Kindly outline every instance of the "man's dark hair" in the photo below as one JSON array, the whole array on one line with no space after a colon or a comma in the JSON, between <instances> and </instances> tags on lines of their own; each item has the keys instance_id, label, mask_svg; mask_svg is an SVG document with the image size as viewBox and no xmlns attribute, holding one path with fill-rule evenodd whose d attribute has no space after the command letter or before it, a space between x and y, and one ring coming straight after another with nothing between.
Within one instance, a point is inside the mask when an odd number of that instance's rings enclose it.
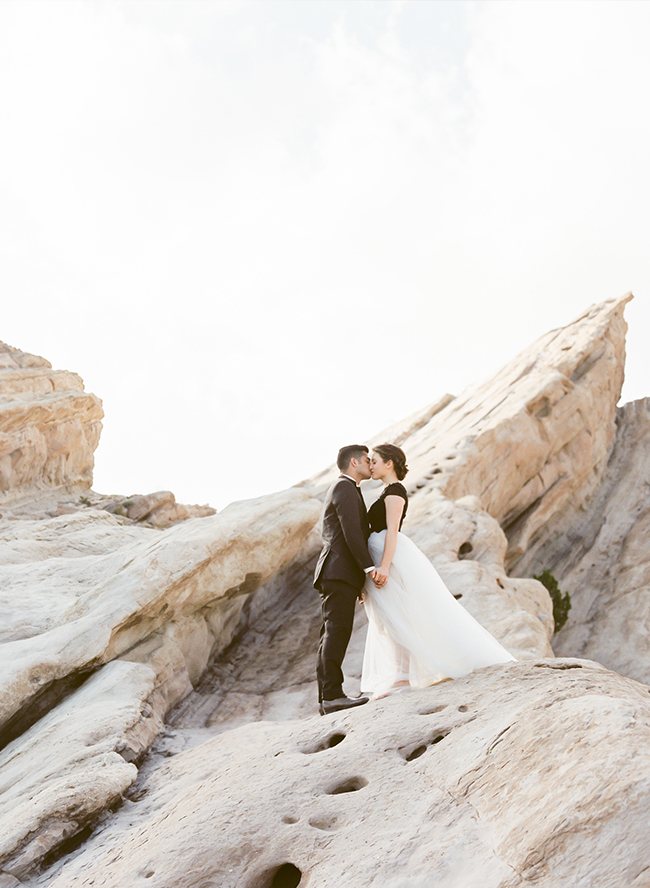
<instances>
[{"instance_id":1,"label":"man's dark hair","mask_svg":"<svg viewBox=\"0 0 650 888\"><path fill-rule=\"evenodd\" d=\"M365 445L352 444L343 447L338 451L337 462L338 469L343 473L349 466L352 458L361 459L363 455L369 453L369 448Z\"/></svg>"}]
</instances>

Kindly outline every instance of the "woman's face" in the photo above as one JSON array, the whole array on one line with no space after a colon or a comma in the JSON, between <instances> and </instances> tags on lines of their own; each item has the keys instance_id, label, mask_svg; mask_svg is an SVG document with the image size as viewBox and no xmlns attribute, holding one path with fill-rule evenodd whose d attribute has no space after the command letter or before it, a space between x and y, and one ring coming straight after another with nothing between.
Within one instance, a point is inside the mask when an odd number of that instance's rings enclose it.
<instances>
[{"instance_id":1,"label":"woman's face","mask_svg":"<svg viewBox=\"0 0 650 888\"><path fill-rule=\"evenodd\" d=\"M387 464L377 453L373 453L371 460L371 478L375 480L382 480L390 470L392 467L392 462L390 459Z\"/></svg>"}]
</instances>

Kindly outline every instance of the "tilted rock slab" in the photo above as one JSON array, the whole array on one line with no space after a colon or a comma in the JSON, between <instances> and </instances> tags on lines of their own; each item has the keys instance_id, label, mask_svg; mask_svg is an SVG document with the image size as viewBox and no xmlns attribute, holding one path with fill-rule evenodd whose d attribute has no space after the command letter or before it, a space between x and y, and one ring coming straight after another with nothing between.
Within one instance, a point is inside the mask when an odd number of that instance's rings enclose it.
<instances>
[{"instance_id":1,"label":"tilted rock slab","mask_svg":"<svg viewBox=\"0 0 650 888\"><path fill-rule=\"evenodd\" d=\"M557 524L540 545L527 554L524 564L528 571L540 573L543 568L550 569L559 582L561 590L570 594L572 604L567 624L555 637L554 644L561 655L587 656L624 675L650 684L650 501L650 399L643 399L626 405L618 410L615 444L600 487L591 501L577 517L572 514Z\"/></svg>"},{"instance_id":2,"label":"tilted rock slab","mask_svg":"<svg viewBox=\"0 0 650 888\"><path fill-rule=\"evenodd\" d=\"M647 884L650 802L650 695L647 688L588 661L546 660L493 667L427 690L408 692L355 710L291 724L252 724L219 736L170 759L139 784L134 799L59 872L44 881L53 888L270 888L275 885L350 886L361 888L424 888L433 885L457 888L521 888L532 883L541 888L612 888Z\"/></svg>"},{"instance_id":3,"label":"tilted rock slab","mask_svg":"<svg viewBox=\"0 0 650 888\"><path fill-rule=\"evenodd\" d=\"M248 624L251 593L296 554L319 516L321 506L303 491L292 490L233 505L214 517L190 520L165 531L122 524L116 516L89 510L48 520L0 522L0 566L0 695L1 741L6 747L0 758L0 785L13 786L18 775L35 771L41 775L35 802L26 789L21 798L32 816L26 820L17 817L0 850L0 871L5 856L21 871L88 823L136 777L136 767L125 768L122 750L130 748L118 715L127 706L127 728L132 731L144 707L150 714L129 762L140 756L155 735L167 710L185 696L204 671L210 657L222 650ZM127 665L136 678L109 692L110 677ZM0 824L14 813L15 796L0 793ZM107 754L112 766L102 772L101 791L87 795L95 770L105 768ZM84 750L80 758L78 738L87 734L99 739ZM70 743L49 741L50 724ZM76 689L90 705L71 704L70 694ZM93 687L106 694L106 703L93 705ZM132 662L111 663L108 676L99 666L119 659Z\"/></svg>"},{"instance_id":4,"label":"tilted rock slab","mask_svg":"<svg viewBox=\"0 0 650 888\"><path fill-rule=\"evenodd\" d=\"M448 395L374 437L370 445L389 440L404 447L409 461L409 509L403 530L433 562L446 584L467 610L518 659L552 656L553 619L551 601L545 588L531 576L542 571L537 564L521 564L524 553L544 544L557 526L576 521L602 482L616 431L616 405L623 379L625 326L623 314L630 295L595 306L567 327L546 334L507 365L494 378L454 399ZM232 669L218 669L206 677L206 685L215 692L189 696L175 717L179 726L212 726L224 729L250 720L297 717L309 712L315 698L312 666L303 655L278 661L262 642L251 644L248 655L265 666L256 674L237 658ZM289 593L286 607L291 607L297 647L307 644L316 649L319 614L310 579L321 541L314 534L290 566L275 581ZM345 666L348 691L358 690L365 629L364 619L358 619ZM301 485L321 500L339 470L332 466ZM379 493L382 486L366 481L362 485L368 505ZM270 633L284 632L280 615ZM508 576L508 564L523 576ZM303 614L312 613L311 625L307 625Z\"/></svg>"},{"instance_id":5,"label":"tilted rock slab","mask_svg":"<svg viewBox=\"0 0 650 888\"><path fill-rule=\"evenodd\" d=\"M499 522L508 537L507 569L516 569L519 558L569 509L576 515L600 486L616 432L616 411L624 376L626 322L623 317L625 305L633 298L630 292L620 298L593 306L573 323L542 336L484 384L472 387L456 398L447 397L373 437L372 444L388 441L401 445L408 455L409 471L405 483L412 497L408 517L408 527L425 522L429 509L429 495L434 490L453 500L469 495L476 496L483 509ZM305 483L308 488L325 486L336 474L331 468Z\"/></svg>"},{"instance_id":6,"label":"tilted rock slab","mask_svg":"<svg viewBox=\"0 0 650 888\"><path fill-rule=\"evenodd\" d=\"M0 727L59 680L124 655L138 659L143 641L158 647L174 635L181 651L186 640L189 676L197 678L216 644L224 648L232 637L222 631L235 610L238 619L247 596L295 555L320 514L319 504L302 491L292 490L232 505L217 516L190 520L163 532L123 525L109 513L88 511L44 521L4 522L0 529L0 612L2 616ZM201 634L194 622L203 624L204 644L197 643ZM187 640L182 627L189 622L193 624Z\"/></svg>"},{"instance_id":7,"label":"tilted rock slab","mask_svg":"<svg viewBox=\"0 0 650 888\"><path fill-rule=\"evenodd\" d=\"M50 363L44 359L0 343L0 504L54 489L81 491L91 487L94 462L94 452L99 442L103 412L101 402L96 396L85 392L82 379L75 373L53 370Z\"/></svg>"},{"instance_id":8,"label":"tilted rock slab","mask_svg":"<svg viewBox=\"0 0 650 888\"><path fill-rule=\"evenodd\" d=\"M156 675L153 669L143 664L114 661L100 669L78 690L45 716L27 732L0 752L0 868L21 877L50 852L94 821L99 813L119 801L138 774L135 763L161 729L161 719L149 702L155 690Z\"/></svg>"}]
</instances>

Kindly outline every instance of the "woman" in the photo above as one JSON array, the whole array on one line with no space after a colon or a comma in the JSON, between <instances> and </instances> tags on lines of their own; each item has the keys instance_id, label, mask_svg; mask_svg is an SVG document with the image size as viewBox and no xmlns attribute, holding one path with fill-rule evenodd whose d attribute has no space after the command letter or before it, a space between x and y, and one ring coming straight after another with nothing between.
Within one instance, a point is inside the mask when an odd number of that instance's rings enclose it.
<instances>
[{"instance_id":1,"label":"woman","mask_svg":"<svg viewBox=\"0 0 650 888\"><path fill-rule=\"evenodd\" d=\"M408 495L402 481L408 470L404 453L397 445L383 444L374 449L371 464L371 476L384 482L384 491L368 511L371 532L368 545L370 553L378 566L374 581L366 580L363 597L369 625L363 662L361 692L372 693L375 699L412 687L424 687L449 678L457 678L481 667L515 660L453 597L427 558L410 539L399 532L408 507Z\"/></svg>"}]
</instances>

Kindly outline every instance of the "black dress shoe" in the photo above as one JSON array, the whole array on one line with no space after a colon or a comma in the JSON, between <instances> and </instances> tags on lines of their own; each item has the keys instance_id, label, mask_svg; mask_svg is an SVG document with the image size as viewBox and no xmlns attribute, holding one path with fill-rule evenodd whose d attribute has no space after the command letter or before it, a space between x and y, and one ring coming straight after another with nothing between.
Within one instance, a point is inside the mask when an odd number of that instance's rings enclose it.
<instances>
[{"instance_id":1,"label":"black dress shoe","mask_svg":"<svg viewBox=\"0 0 650 888\"><path fill-rule=\"evenodd\" d=\"M345 696L334 700L324 700L319 705L319 711L321 715L324 715L362 705L369 701L369 697L365 696L360 696L356 698L350 698Z\"/></svg>"}]
</instances>

